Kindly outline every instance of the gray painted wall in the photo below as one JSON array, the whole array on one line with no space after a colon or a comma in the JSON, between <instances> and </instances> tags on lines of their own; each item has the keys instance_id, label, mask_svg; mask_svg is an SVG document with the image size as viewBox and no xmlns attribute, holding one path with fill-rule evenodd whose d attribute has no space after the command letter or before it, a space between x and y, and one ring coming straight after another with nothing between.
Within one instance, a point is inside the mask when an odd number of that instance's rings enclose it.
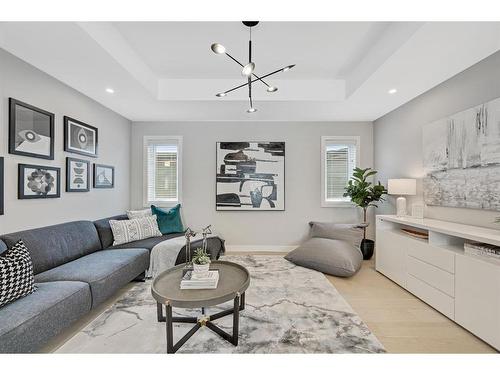
<instances>
[{"instance_id":1,"label":"gray painted wall","mask_svg":"<svg viewBox=\"0 0 500 375\"><path fill-rule=\"evenodd\" d=\"M226 240L228 246L235 248L261 250L286 248L300 243L308 233L308 221L315 220L342 222L353 222L359 220L357 208L320 208L320 136L325 135L359 135L361 139L361 166L371 166L373 161L372 134L372 123L313 123L252 122L238 123L231 122L219 123L206 122L200 123L156 123L146 122L132 124L132 154L131 207L136 208L142 207L143 181L143 135L183 135L183 214L186 224L197 228L210 223ZM215 179L216 163L215 158L217 141L240 141L253 140L286 141L286 169L285 173L286 185L286 210L282 212L216 212L215 207Z\"/></svg>"},{"instance_id":2,"label":"gray painted wall","mask_svg":"<svg viewBox=\"0 0 500 375\"><path fill-rule=\"evenodd\" d=\"M95 219L123 212L129 207L130 197L130 144L131 122L57 80L1 49L0 50L0 155L5 157L5 215L0 216L0 233L4 233L79 219ZM75 154L70 154L63 151L63 115L70 116L97 127L99 131L99 155L98 159L88 158L93 162L114 165L116 174L115 189L92 190L87 193L65 193L65 160L67 156L82 157ZM55 160L47 160L8 154L8 97L13 97L55 114ZM56 166L61 168L61 198L17 200L18 163Z\"/></svg>"},{"instance_id":3,"label":"gray painted wall","mask_svg":"<svg viewBox=\"0 0 500 375\"><path fill-rule=\"evenodd\" d=\"M464 110L481 103L500 97L500 51L475 65L379 119L374 122L374 135L375 165L379 172L381 181L386 182L388 178L396 178L405 177L418 178L417 191L417 196L410 199L408 205L409 209L412 202L422 201L422 185L421 180L423 176L422 143L422 126L451 114ZM485 211L470 209L429 206L425 210L426 217L488 227L499 228L498 224L493 223L495 217L500 216L500 212ZM379 208L378 213L395 213L394 198L391 197L388 202Z\"/></svg>"}]
</instances>

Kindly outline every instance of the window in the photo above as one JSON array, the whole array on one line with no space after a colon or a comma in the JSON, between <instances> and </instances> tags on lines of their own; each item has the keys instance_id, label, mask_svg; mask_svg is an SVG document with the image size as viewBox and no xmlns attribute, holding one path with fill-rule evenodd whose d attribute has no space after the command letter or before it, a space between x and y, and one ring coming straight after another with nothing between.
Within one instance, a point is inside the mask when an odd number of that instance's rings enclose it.
<instances>
[{"instance_id":1,"label":"window","mask_svg":"<svg viewBox=\"0 0 500 375\"><path fill-rule=\"evenodd\" d=\"M182 137L157 137L145 136L144 141L144 205L148 206L152 204L157 204L167 206L173 206L181 201L181 192L182 170L181 166L182 146Z\"/></svg>"},{"instance_id":2,"label":"window","mask_svg":"<svg viewBox=\"0 0 500 375\"><path fill-rule=\"evenodd\" d=\"M348 182L352 177L353 169L358 165L359 157L359 147L360 141L359 137L349 136L323 136L321 142L321 187L321 203L322 207L342 206L350 205L350 199L343 196L345 189L344 189Z\"/></svg>"}]
</instances>

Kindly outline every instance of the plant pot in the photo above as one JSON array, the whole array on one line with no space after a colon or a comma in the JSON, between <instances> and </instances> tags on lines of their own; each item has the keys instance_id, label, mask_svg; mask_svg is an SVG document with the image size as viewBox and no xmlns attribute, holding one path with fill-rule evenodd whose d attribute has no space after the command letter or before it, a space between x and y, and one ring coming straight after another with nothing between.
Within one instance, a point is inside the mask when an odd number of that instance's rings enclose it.
<instances>
[{"instance_id":1,"label":"plant pot","mask_svg":"<svg viewBox=\"0 0 500 375\"><path fill-rule=\"evenodd\" d=\"M199 264L193 263L193 277L200 278L202 278L208 276L209 266L210 268L210 263L204 264Z\"/></svg>"},{"instance_id":2,"label":"plant pot","mask_svg":"<svg viewBox=\"0 0 500 375\"><path fill-rule=\"evenodd\" d=\"M372 258L374 251L374 241L372 240L367 239L363 239L360 246L360 249L363 255L363 260L368 260Z\"/></svg>"}]
</instances>

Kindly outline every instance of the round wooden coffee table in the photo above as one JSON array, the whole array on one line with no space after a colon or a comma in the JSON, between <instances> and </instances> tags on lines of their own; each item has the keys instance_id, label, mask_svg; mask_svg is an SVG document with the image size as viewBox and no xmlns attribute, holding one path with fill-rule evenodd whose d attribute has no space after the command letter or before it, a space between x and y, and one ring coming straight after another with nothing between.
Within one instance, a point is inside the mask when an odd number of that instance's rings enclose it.
<instances>
[{"instance_id":1,"label":"round wooden coffee table","mask_svg":"<svg viewBox=\"0 0 500 375\"><path fill-rule=\"evenodd\" d=\"M159 322L166 322L167 353L175 353L200 327L205 326L236 346L238 345L239 322L239 312L245 308L245 292L250 283L250 274L246 268L238 264L226 261L212 261L210 269L220 271L217 289L181 290L180 285L185 265L179 265L163 272L154 279L152 285L152 294L157 302L157 316ZM174 345L173 340L173 322L193 323L196 325ZM198 317L178 317L172 316L172 307L187 308L201 308L202 315ZM233 330L232 335L227 333L212 322L215 320L233 314ZM205 315L205 308L223 303L234 299L233 308L211 315ZM163 314L163 305L165 305L166 315Z\"/></svg>"}]
</instances>

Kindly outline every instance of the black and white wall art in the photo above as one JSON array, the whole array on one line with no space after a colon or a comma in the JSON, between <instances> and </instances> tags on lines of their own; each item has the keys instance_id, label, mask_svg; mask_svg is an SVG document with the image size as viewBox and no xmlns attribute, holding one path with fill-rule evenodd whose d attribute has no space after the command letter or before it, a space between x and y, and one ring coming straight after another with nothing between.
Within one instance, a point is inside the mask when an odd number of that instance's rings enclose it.
<instances>
[{"instance_id":1,"label":"black and white wall art","mask_svg":"<svg viewBox=\"0 0 500 375\"><path fill-rule=\"evenodd\" d=\"M0 157L0 215L3 215L4 213L4 158L2 157Z\"/></svg>"},{"instance_id":2,"label":"black and white wall art","mask_svg":"<svg viewBox=\"0 0 500 375\"><path fill-rule=\"evenodd\" d=\"M60 198L60 168L48 166L31 165L23 164L19 164L18 189L18 199L56 198Z\"/></svg>"},{"instance_id":3,"label":"black and white wall art","mask_svg":"<svg viewBox=\"0 0 500 375\"><path fill-rule=\"evenodd\" d=\"M54 114L15 99L9 97L9 153L26 156L52 160L54 159Z\"/></svg>"},{"instance_id":4,"label":"black and white wall art","mask_svg":"<svg viewBox=\"0 0 500 375\"><path fill-rule=\"evenodd\" d=\"M494 210L500 210L500 98L491 101L452 115L423 127L423 162L426 175L423 181L425 203L429 205Z\"/></svg>"},{"instance_id":5,"label":"black and white wall art","mask_svg":"<svg viewBox=\"0 0 500 375\"><path fill-rule=\"evenodd\" d=\"M86 192L90 191L90 162L86 160L79 159L67 157L66 160L66 192Z\"/></svg>"},{"instance_id":6,"label":"black and white wall art","mask_svg":"<svg viewBox=\"0 0 500 375\"><path fill-rule=\"evenodd\" d=\"M106 165L98 164L94 164L93 173L93 188L114 188L114 180L115 174L114 167Z\"/></svg>"},{"instance_id":7,"label":"black and white wall art","mask_svg":"<svg viewBox=\"0 0 500 375\"><path fill-rule=\"evenodd\" d=\"M64 115L64 150L67 152L75 153L92 157L97 157L98 137L98 130L97 128Z\"/></svg>"},{"instance_id":8,"label":"black and white wall art","mask_svg":"<svg viewBox=\"0 0 500 375\"><path fill-rule=\"evenodd\" d=\"M281 211L285 210L285 142L217 142L216 149L216 162L217 166L216 177L216 210L221 211L238 210L255 211L264 210Z\"/></svg>"}]
</instances>

